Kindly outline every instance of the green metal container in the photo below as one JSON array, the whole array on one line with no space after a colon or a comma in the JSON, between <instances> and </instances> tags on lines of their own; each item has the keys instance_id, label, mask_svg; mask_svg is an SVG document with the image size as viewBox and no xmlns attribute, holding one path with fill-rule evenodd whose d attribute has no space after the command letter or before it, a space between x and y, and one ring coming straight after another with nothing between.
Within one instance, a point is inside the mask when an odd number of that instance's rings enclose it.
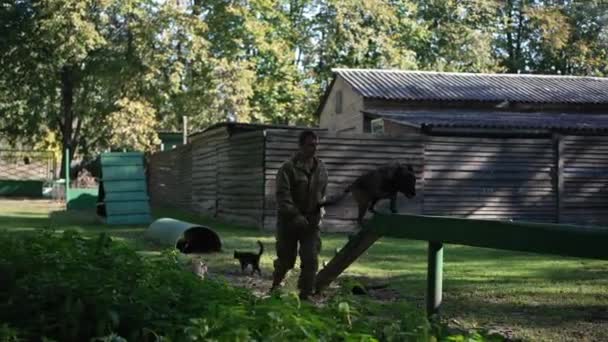
<instances>
[{"instance_id":1,"label":"green metal container","mask_svg":"<svg viewBox=\"0 0 608 342\"><path fill-rule=\"evenodd\" d=\"M105 223L112 225L148 224L152 221L151 217L144 165L143 153L139 152L111 152L101 154L102 178L100 184L99 195L97 212Z\"/></svg>"}]
</instances>

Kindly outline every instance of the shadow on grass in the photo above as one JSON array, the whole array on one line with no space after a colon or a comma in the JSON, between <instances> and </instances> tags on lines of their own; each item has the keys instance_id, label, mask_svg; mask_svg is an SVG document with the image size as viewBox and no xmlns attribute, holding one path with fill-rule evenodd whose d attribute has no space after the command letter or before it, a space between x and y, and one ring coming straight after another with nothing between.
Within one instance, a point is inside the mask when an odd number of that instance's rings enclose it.
<instances>
[{"instance_id":1,"label":"shadow on grass","mask_svg":"<svg viewBox=\"0 0 608 342\"><path fill-rule=\"evenodd\" d=\"M535 280L512 278L495 279L490 276L476 280L444 278L441 316L444 321L452 325L463 328L479 326L490 328L503 332L507 336L514 336L513 332L527 340L540 341L608 341L608 294L605 290L608 286L607 270L590 269L572 273L561 283L557 284L551 280L539 278ZM421 308L425 308L426 286L426 272L413 272L397 276L382 278L381 282L399 293L400 298ZM371 279L364 275L352 276L363 284L378 283L378 279ZM560 272L555 270L545 270L549 273ZM588 271L583 280L579 277Z\"/></svg>"},{"instance_id":2,"label":"shadow on grass","mask_svg":"<svg viewBox=\"0 0 608 342\"><path fill-rule=\"evenodd\" d=\"M513 252L445 244L444 257L444 317L459 320L468 327L481 324L500 325L510 328L516 327L532 340L608 340L608 322L606 311L608 307L608 265L602 261ZM427 243L422 241L391 239L381 239L350 266L341 278L352 277L386 283L406 300L424 306L426 282ZM153 256L173 246L155 244L144 237L148 225L125 226L108 226L99 221L92 210L53 211L49 214L40 210L31 213L15 204L15 209L0 214L0 228L17 233L25 233L48 227L61 231L71 229L78 231L87 236L95 236L100 233L107 233L115 239L131 244L144 255ZM273 233L183 212L175 209L153 208L153 218L169 217L211 227L222 238L223 252L200 256L207 262L211 273L241 274L238 263L233 257L233 250L257 251L256 240L261 240L266 248L261 260L263 279L268 279L272 270L275 250ZM335 249L343 247L348 239L344 234L323 234L323 246L320 261L328 261L333 257ZM563 339L561 334L583 334ZM571 328L564 332L566 324Z\"/></svg>"},{"instance_id":3,"label":"shadow on grass","mask_svg":"<svg viewBox=\"0 0 608 342\"><path fill-rule=\"evenodd\" d=\"M0 216L0 229L5 229L11 231L16 231L24 229L35 229L49 227L50 223L49 219L46 217L26 217L4 216Z\"/></svg>"}]
</instances>

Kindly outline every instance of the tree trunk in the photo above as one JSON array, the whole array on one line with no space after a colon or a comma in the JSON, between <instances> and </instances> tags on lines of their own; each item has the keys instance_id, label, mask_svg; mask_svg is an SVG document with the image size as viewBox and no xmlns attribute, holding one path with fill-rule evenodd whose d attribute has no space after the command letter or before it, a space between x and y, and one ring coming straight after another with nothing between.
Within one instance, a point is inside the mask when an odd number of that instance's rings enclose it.
<instances>
[{"instance_id":1,"label":"tree trunk","mask_svg":"<svg viewBox=\"0 0 608 342\"><path fill-rule=\"evenodd\" d=\"M508 54L506 64L509 73L517 73L525 69L525 63L523 63L522 48L524 21L524 0L509 0L505 6L505 12L508 17L507 26L505 27L506 35L506 49Z\"/></svg>"},{"instance_id":2,"label":"tree trunk","mask_svg":"<svg viewBox=\"0 0 608 342\"><path fill-rule=\"evenodd\" d=\"M74 77L73 68L69 66L64 66L61 71L61 99L62 103L61 114L59 121L60 128L62 136L62 157L60 169L60 178L65 178L66 172L66 160L71 161L75 153L76 141L73 128L74 120L73 104L74 100ZM69 148L70 154L66 155L65 150Z\"/></svg>"},{"instance_id":3,"label":"tree trunk","mask_svg":"<svg viewBox=\"0 0 608 342\"><path fill-rule=\"evenodd\" d=\"M524 23L523 25L524 17L524 0L522 0L519 4L518 17L518 21L517 38L515 52L515 60L517 71L518 72L525 69L525 63L523 63L522 48L523 33Z\"/></svg>"},{"instance_id":4,"label":"tree trunk","mask_svg":"<svg viewBox=\"0 0 608 342\"><path fill-rule=\"evenodd\" d=\"M193 3L192 10L192 14L195 16L199 16L201 13L202 0L194 0Z\"/></svg>"}]
</instances>

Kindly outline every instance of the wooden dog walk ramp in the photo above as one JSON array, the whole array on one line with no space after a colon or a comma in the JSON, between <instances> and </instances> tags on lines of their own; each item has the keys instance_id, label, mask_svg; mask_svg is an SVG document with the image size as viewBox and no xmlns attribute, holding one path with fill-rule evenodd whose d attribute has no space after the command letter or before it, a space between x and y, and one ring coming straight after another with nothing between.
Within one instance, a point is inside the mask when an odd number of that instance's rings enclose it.
<instances>
[{"instance_id":1,"label":"wooden dog walk ramp","mask_svg":"<svg viewBox=\"0 0 608 342\"><path fill-rule=\"evenodd\" d=\"M370 228L363 228L360 232L350 237L350 239L347 244L343 247L317 275L315 286L317 292L320 292L328 286L333 281L377 240L382 236Z\"/></svg>"}]
</instances>

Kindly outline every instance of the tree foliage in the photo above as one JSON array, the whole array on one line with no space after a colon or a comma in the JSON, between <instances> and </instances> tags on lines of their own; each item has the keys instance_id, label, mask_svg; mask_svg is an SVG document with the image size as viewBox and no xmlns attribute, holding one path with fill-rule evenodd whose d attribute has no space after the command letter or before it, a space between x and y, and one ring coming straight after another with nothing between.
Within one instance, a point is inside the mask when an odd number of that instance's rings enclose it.
<instances>
[{"instance_id":1,"label":"tree foliage","mask_svg":"<svg viewBox=\"0 0 608 342\"><path fill-rule=\"evenodd\" d=\"M3 0L0 4L0 132L11 140L34 144L47 138L50 132L66 147L82 155L119 146L131 149L153 149L155 144L151 134L141 132L180 129L183 116L188 116L193 131L223 120L291 124L315 124L314 113L331 78L331 68L392 68L471 72L541 73L604 76L608 71L608 6L604 1L538 0L196 0ZM119 116L122 121L122 138L117 140ZM143 120L129 119L137 115ZM143 134L144 138L129 135Z\"/></svg>"}]
</instances>

